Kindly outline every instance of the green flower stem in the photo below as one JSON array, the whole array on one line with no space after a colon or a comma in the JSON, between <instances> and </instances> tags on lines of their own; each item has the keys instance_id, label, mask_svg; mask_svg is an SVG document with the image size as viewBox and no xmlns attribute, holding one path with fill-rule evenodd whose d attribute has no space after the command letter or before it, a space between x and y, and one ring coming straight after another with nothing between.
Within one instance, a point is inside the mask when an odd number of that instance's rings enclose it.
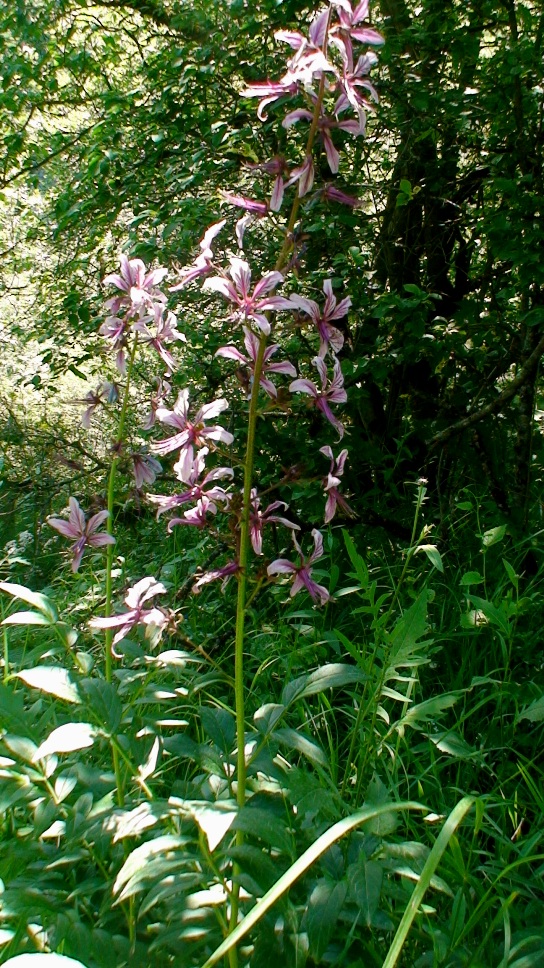
<instances>
[{"instance_id":1,"label":"green flower stem","mask_svg":"<svg viewBox=\"0 0 544 968\"><path fill-rule=\"evenodd\" d=\"M119 421L117 439L116 443L117 447L112 459L108 481L107 498L107 506L109 526L111 527L113 522L116 476L117 467L120 459L120 449L123 439L128 407L131 376L134 363L139 335L135 334L129 358L125 387ZM106 598L104 614L107 619L112 613L112 591L113 551L114 545L106 545L106 573L105 594ZM105 629L106 642L105 647L105 675L106 681L111 682L112 678L112 653L113 629Z\"/></svg>"},{"instance_id":2,"label":"green flower stem","mask_svg":"<svg viewBox=\"0 0 544 968\"><path fill-rule=\"evenodd\" d=\"M254 368L252 389L249 408L244 471L243 503L240 527L239 568L235 629L235 693L237 756L237 804L240 809L246 804L245 719L244 665L245 618L247 607L247 587L250 540L251 493L253 485L253 476L257 419L259 415L259 396L264 357L267 344L267 336L262 334ZM293 234L301 200L297 193L293 203L283 245L275 267L276 271L282 271L286 264L293 245ZM306 146L306 156L311 153L316 135L325 88L325 80L322 76ZM235 929L238 921L239 900L238 865L234 863L229 924L229 934ZM232 948L228 955L230 968L237 968L238 960L236 948ZM244 840L243 831L236 831L236 846L241 846Z\"/></svg>"},{"instance_id":3,"label":"green flower stem","mask_svg":"<svg viewBox=\"0 0 544 968\"><path fill-rule=\"evenodd\" d=\"M112 460L108 481L107 498L108 521L111 528L113 522L116 476L117 467L120 459L120 449L123 439L128 408L131 377L139 336L135 334L129 357L125 387L119 420L116 447ZM104 614L107 619L112 613L112 591L113 551L114 545L108 544L106 548L106 559L105 602ZM119 806L124 806L124 791L118 747L112 743L112 759L116 781L117 798ZM112 683L112 655L113 629L105 629L105 681Z\"/></svg>"}]
</instances>

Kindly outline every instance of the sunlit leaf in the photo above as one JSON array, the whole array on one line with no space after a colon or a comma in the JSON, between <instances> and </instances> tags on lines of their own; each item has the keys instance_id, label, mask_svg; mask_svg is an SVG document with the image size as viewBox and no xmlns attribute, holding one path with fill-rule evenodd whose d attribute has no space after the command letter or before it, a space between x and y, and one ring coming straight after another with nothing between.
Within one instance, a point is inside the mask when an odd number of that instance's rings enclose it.
<instances>
[{"instance_id":1,"label":"sunlit leaf","mask_svg":"<svg viewBox=\"0 0 544 968\"><path fill-rule=\"evenodd\" d=\"M18 677L29 686L73 703L79 703L80 699L77 686L72 680L69 673L61 667L49 666L38 666L18 673Z\"/></svg>"},{"instance_id":2,"label":"sunlit leaf","mask_svg":"<svg viewBox=\"0 0 544 968\"><path fill-rule=\"evenodd\" d=\"M14 597L31 605L49 619L49 623L53 623L57 621L58 615L55 607L51 601L43 594L35 592L20 584L5 582L0 582L0 590L4 591Z\"/></svg>"},{"instance_id":3,"label":"sunlit leaf","mask_svg":"<svg viewBox=\"0 0 544 968\"><path fill-rule=\"evenodd\" d=\"M96 734L95 728L87 723L67 723L55 729L49 736L38 748L33 756L33 760L37 761L51 754L68 753L89 747L93 745Z\"/></svg>"}]
</instances>

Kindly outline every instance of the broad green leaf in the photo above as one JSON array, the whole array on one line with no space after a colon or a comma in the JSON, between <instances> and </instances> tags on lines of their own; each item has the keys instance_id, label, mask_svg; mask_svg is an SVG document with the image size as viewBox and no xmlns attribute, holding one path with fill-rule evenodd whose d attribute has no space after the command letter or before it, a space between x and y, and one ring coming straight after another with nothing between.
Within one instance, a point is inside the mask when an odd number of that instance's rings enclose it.
<instances>
[{"instance_id":1,"label":"broad green leaf","mask_svg":"<svg viewBox=\"0 0 544 968\"><path fill-rule=\"evenodd\" d=\"M151 879L159 876L163 866L165 875L171 868L169 859L174 859L177 865L179 861L179 851L186 846L188 839L172 835L163 835L138 846L131 852L122 866L113 885L113 894L121 893L118 901L137 892L147 882ZM152 869L151 865L154 860L159 860L159 864Z\"/></svg>"},{"instance_id":2,"label":"broad green leaf","mask_svg":"<svg viewBox=\"0 0 544 968\"><path fill-rule=\"evenodd\" d=\"M453 729L448 731L428 734L428 738L443 752L449 755L461 758L466 758L473 757L476 751Z\"/></svg>"},{"instance_id":3,"label":"broad green leaf","mask_svg":"<svg viewBox=\"0 0 544 968\"><path fill-rule=\"evenodd\" d=\"M4 964L4 968L87 968L80 962L66 956L54 953L32 953L19 955L9 959Z\"/></svg>"},{"instance_id":4,"label":"broad green leaf","mask_svg":"<svg viewBox=\"0 0 544 968\"><path fill-rule=\"evenodd\" d=\"M506 532L506 525L502 525L486 531L483 535L482 540L483 546L487 548L503 540Z\"/></svg>"},{"instance_id":5,"label":"broad green leaf","mask_svg":"<svg viewBox=\"0 0 544 968\"><path fill-rule=\"evenodd\" d=\"M0 722L3 728L16 735L27 737L35 737L35 731L32 715L24 708L22 689L16 694L7 686L0 684Z\"/></svg>"},{"instance_id":6,"label":"broad green leaf","mask_svg":"<svg viewBox=\"0 0 544 968\"><path fill-rule=\"evenodd\" d=\"M483 583L484 579L482 575L477 571L471 571L464 573L460 580L460 585L465 586L469 586L473 584L478 584Z\"/></svg>"},{"instance_id":7,"label":"broad green leaf","mask_svg":"<svg viewBox=\"0 0 544 968\"><path fill-rule=\"evenodd\" d=\"M299 731L285 727L273 732L272 737L278 741L282 745L303 755L313 762L321 766L325 767L329 764L327 758L321 747L313 740Z\"/></svg>"},{"instance_id":8,"label":"broad green leaf","mask_svg":"<svg viewBox=\"0 0 544 968\"><path fill-rule=\"evenodd\" d=\"M50 624L56 622L58 618L57 610L51 601L45 595L35 592L20 584L5 582L0 582L0 590L4 591L12 596L25 602L31 605L49 619Z\"/></svg>"},{"instance_id":9,"label":"broad green leaf","mask_svg":"<svg viewBox=\"0 0 544 968\"><path fill-rule=\"evenodd\" d=\"M485 599L470 594L467 596L472 605L483 614L488 621L497 626L507 635L509 634L509 624L505 614L492 603Z\"/></svg>"},{"instance_id":10,"label":"broad green leaf","mask_svg":"<svg viewBox=\"0 0 544 968\"><path fill-rule=\"evenodd\" d=\"M353 540L347 531L343 529L342 534L349 557L359 579L362 587L364 590L368 585L369 577L368 568L365 561L357 551Z\"/></svg>"},{"instance_id":11,"label":"broad green leaf","mask_svg":"<svg viewBox=\"0 0 544 968\"><path fill-rule=\"evenodd\" d=\"M35 688L69 702L80 703L80 699L77 687L66 670L60 667L50 666L37 666L17 674L19 678L29 686Z\"/></svg>"},{"instance_id":12,"label":"broad green leaf","mask_svg":"<svg viewBox=\"0 0 544 968\"><path fill-rule=\"evenodd\" d=\"M367 859L361 854L359 862L350 866L348 873L348 879L350 894L360 909L363 920L367 927L372 926L374 916L378 910L383 878L383 867L380 863Z\"/></svg>"},{"instance_id":13,"label":"broad green leaf","mask_svg":"<svg viewBox=\"0 0 544 968\"><path fill-rule=\"evenodd\" d=\"M421 551L425 553L433 566L435 568L440 572L444 574L444 568L441 555L436 545L427 544L423 545L418 545L417 552Z\"/></svg>"},{"instance_id":14,"label":"broad green leaf","mask_svg":"<svg viewBox=\"0 0 544 968\"><path fill-rule=\"evenodd\" d=\"M310 674L302 676L287 684L282 693L282 703L286 706L299 699L322 692L328 688L341 687L364 681L368 678L359 668L340 663L333 663L323 666Z\"/></svg>"},{"instance_id":15,"label":"broad green leaf","mask_svg":"<svg viewBox=\"0 0 544 968\"><path fill-rule=\"evenodd\" d=\"M389 667L393 669L398 666L410 665L416 653L422 651L425 647L430 645L430 641L422 642L418 641L427 633L427 607L430 595L430 590L426 589L420 593L417 599L403 615L398 620L390 636L391 646L389 657Z\"/></svg>"},{"instance_id":16,"label":"broad green leaf","mask_svg":"<svg viewBox=\"0 0 544 968\"><path fill-rule=\"evenodd\" d=\"M517 722L524 720L528 720L530 722L541 722L544 718L544 695L534 700L519 713L516 719Z\"/></svg>"},{"instance_id":17,"label":"broad green leaf","mask_svg":"<svg viewBox=\"0 0 544 968\"><path fill-rule=\"evenodd\" d=\"M115 733L121 721L122 713L122 707L116 690L113 684L102 679L82 679L79 689L86 706L100 726L111 735Z\"/></svg>"},{"instance_id":18,"label":"broad green leaf","mask_svg":"<svg viewBox=\"0 0 544 968\"><path fill-rule=\"evenodd\" d=\"M14 613L3 620L2 625L11 626L50 626L53 624L48 616L40 612L28 611L26 610Z\"/></svg>"},{"instance_id":19,"label":"broad green leaf","mask_svg":"<svg viewBox=\"0 0 544 968\"><path fill-rule=\"evenodd\" d=\"M347 892L347 885L342 882L335 883L322 878L315 886L310 895L302 926L308 933L310 955L316 962L320 962L329 942L345 900Z\"/></svg>"},{"instance_id":20,"label":"broad green leaf","mask_svg":"<svg viewBox=\"0 0 544 968\"><path fill-rule=\"evenodd\" d=\"M503 565L510 580L517 592L519 585L519 578L511 564L507 560L503 558Z\"/></svg>"},{"instance_id":21,"label":"broad green leaf","mask_svg":"<svg viewBox=\"0 0 544 968\"><path fill-rule=\"evenodd\" d=\"M286 710L286 707L280 704L268 703L259 708L254 715L254 721L259 732L265 735L271 731L275 725L282 717Z\"/></svg>"},{"instance_id":22,"label":"broad green leaf","mask_svg":"<svg viewBox=\"0 0 544 968\"><path fill-rule=\"evenodd\" d=\"M51 754L72 752L92 746L97 732L94 727L87 723L67 723L55 729L39 747L33 757L35 762Z\"/></svg>"},{"instance_id":23,"label":"broad green leaf","mask_svg":"<svg viewBox=\"0 0 544 968\"><path fill-rule=\"evenodd\" d=\"M232 801L218 801L214 803L187 801L184 805L184 810L190 814L206 837L210 851L214 851L232 825L238 813L238 806Z\"/></svg>"},{"instance_id":24,"label":"broad green leaf","mask_svg":"<svg viewBox=\"0 0 544 968\"><path fill-rule=\"evenodd\" d=\"M262 808L253 807L250 802L238 812L231 829L241 831L262 840L273 848L282 852L290 853L293 847L293 834L288 827L288 814L286 813L281 817L272 812Z\"/></svg>"},{"instance_id":25,"label":"broad green leaf","mask_svg":"<svg viewBox=\"0 0 544 968\"><path fill-rule=\"evenodd\" d=\"M205 706L201 708L200 716L203 728L206 733L220 750L227 755L231 752L235 743L236 729L235 719L232 713L222 708L217 708Z\"/></svg>"}]
</instances>

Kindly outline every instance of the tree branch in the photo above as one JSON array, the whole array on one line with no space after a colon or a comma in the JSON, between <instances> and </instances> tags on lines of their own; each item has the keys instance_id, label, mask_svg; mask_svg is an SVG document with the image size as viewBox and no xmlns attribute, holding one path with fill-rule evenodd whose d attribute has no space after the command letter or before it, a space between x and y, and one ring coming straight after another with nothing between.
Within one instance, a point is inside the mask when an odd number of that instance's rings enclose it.
<instances>
[{"instance_id":1,"label":"tree branch","mask_svg":"<svg viewBox=\"0 0 544 968\"><path fill-rule=\"evenodd\" d=\"M428 450L431 451L439 445L484 419L488 416L499 411L516 393L518 389L522 386L538 363L544 352L544 337L543 335L515 378L509 384L496 398L480 410L476 411L437 434L428 441Z\"/></svg>"}]
</instances>

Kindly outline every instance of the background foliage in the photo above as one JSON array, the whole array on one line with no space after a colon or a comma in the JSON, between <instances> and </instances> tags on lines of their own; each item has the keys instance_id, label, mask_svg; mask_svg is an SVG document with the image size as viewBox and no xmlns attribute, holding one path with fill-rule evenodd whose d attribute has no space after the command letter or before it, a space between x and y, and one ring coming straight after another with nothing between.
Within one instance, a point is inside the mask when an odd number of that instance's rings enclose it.
<instances>
[{"instance_id":1,"label":"background foliage","mask_svg":"<svg viewBox=\"0 0 544 968\"><path fill-rule=\"evenodd\" d=\"M330 532L326 572L337 601L324 611L285 604L279 591L255 605L251 632L249 724L257 739L250 780L254 796L235 821L229 784L234 742L231 680L232 596L206 595L204 613L187 594L191 573L212 547L176 529L170 539L128 481L118 496L119 588L151 572L175 589L183 618L170 645L157 655L144 640L129 641L113 687L100 677L99 646L84 624L101 602L102 559L74 578L59 567L59 544L42 523L76 492L86 507L103 507L109 438L108 411L89 433L80 429L78 400L108 373L96 331L103 312L102 277L114 268L120 250L163 265L186 265L205 227L222 215L235 222L219 191L251 192L255 177L245 165L285 150L292 142L272 109L264 125L240 93L244 82L278 75L283 65L273 30L306 26L314 8L297 0L199 3L33 1L12 3L1 13L1 200L3 397L0 543L3 578L44 591L47 599L22 604L2 595L4 616L28 607L43 618L2 629L12 669L0 692L2 739L1 959L45 944L94 966L202 964L223 935L217 899L223 870L236 859L243 889L258 898L328 826L359 807L419 800L441 820L465 793L479 799L454 836L401 956L407 966L538 966L543 960L542 741L542 384L539 366L544 347L542 170L544 17L537 2L376 1L372 20L386 37L377 78L381 100L364 141L350 145L335 182L362 199L361 208L321 207L302 226L300 280L317 290L328 275L352 299L342 360L349 392L346 416L350 457L344 483L357 518ZM270 964L381 964L435 839L435 827L415 813L370 824L329 850L262 923L247 957L253 968ZM212 354L225 339L214 307L189 290L183 293L184 357L177 381L202 401L237 384ZM300 461L317 476L320 426L310 449L304 428L263 430L261 468ZM302 519L318 520L317 492L294 484L291 498ZM48 736L68 722L79 745L34 756ZM117 745L124 762L125 802L113 797L111 750ZM256 254L270 267L274 236L265 228L256 232ZM231 823L247 831L243 849L217 837ZM52 663L59 670L48 688L36 686L35 670ZM148 392L148 375L141 369L138 393Z\"/></svg>"}]
</instances>

